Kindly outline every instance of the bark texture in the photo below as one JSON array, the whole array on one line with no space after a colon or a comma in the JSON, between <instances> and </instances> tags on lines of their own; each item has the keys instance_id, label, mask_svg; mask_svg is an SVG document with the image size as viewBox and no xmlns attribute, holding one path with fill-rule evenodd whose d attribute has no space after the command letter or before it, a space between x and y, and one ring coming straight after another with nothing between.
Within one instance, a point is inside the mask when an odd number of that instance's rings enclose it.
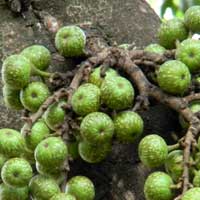
<instances>
[{"instance_id":1,"label":"bark texture","mask_svg":"<svg viewBox=\"0 0 200 200\"><path fill-rule=\"evenodd\" d=\"M152 42L156 42L156 32L159 25L160 21L154 12L144 0L127 0L123 1L119 0L62 0L35 0L33 5L35 9L46 11L57 18L65 25L69 24L92 23L97 30L106 38L109 44L133 43L136 47L142 47ZM89 165L80 160L72 163L71 168L70 176L79 174L86 175L92 179L96 186L96 199L109 200L144 200L143 189L144 181L149 172L143 165L139 163L137 156L137 143L129 145L113 144L113 150L109 157L103 163L96 165ZM53 54L56 52L51 37L35 15L29 13L27 20L22 19L22 17L12 14L5 4L4 0L0 0L0 56L2 61L8 55L18 52L25 47L34 43L42 44L49 48ZM157 133L167 138L170 143L172 133L179 128L176 114L165 107L152 102L153 106L147 111L141 113L145 122L145 134ZM0 90L0 108L1 112L0 119L0 128L8 127L20 129L22 122L20 119L21 112L17 113L6 109L3 104L2 93ZM66 71L68 66L73 65L75 61L69 60L65 64L63 62L52 62L52 70Z\"/></svg>"}]
</instances>

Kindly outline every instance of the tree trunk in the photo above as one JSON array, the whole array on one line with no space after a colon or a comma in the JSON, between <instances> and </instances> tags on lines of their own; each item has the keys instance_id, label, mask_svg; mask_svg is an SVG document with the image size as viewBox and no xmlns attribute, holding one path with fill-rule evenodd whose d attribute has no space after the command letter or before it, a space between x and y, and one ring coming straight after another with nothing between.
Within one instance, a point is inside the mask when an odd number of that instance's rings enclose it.
<instances>
[{"instance_id":1,"label":"tree trunk","mask_svg":"<svg viewBox=\"0 0 200 200\"><path fill-rule=\"evenodd\" d=\"M35 9L42 10L47 12L61 21L64 25L69 24L91 23L107 40L109 44L133 43L136 47L142 47L148 44L156 41L156 32L160 22L159 18L144 0L88 0L36 0L32 3ZM96 188L96 199L109 200L144 200L143 189L144 182L149 170L144 167L138 160L137 153L137 143L129 145L114 144L112 152L108 158L102 163L95 165L90 165L80 160L76 161L71 164L71 169L70 176L79 174L88 176L94 181ZM5 0L0 0L0 56L2 59L11 54L20 52L25 47L34 43L46 45L52 53L56 52L50 35L39 20L33 13L29 15L28 21L12 13L5 4ZM161 105L157 105L153 106L147 111L141 113L145 122L145 128L144 135L154 133L160 134L169 139L170 132L173 132L177 125L177 116L167 108ZM0 92L1 99L0 106L1 113L0 128L10 127L20 129L22 122L20 118L21 112L17 113L6 109L3 103L2 92ZM67 70L67 64L63 66L63 62L53 62L53 68L60 71Z\"/></svg>"}]
</instances>

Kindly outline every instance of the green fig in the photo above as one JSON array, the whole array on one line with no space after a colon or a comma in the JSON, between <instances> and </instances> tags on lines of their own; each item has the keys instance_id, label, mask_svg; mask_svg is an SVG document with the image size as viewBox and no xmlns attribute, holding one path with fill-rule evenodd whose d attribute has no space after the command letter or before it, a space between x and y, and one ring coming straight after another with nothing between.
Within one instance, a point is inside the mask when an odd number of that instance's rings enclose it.
<instances>
[{"instance_id":1,"label":"green fig","mask_svg":"<svg viewBox=\"0 0 200 200\"><path fill-rule=\"evenodd\" d=\"M30 164L29 163L29 162L22 158L13 158L7 161L6 161L2 168L1 172L1 176L4 183L9 186L14 187L23 187L27 186L29 182L33 175L33 172Z\"/></svg>"},{"instance_id":2,"label":"green fig","mask_svg":"<svg viewBox=\"0 0 200 200\"><path fill-rule=\"evenodd\" d=\"M160 45L166 48L167 49L172 49L176 47L176 41L181 41L187 38L188 36L188 31L185 26L183 20L175 18L163 22L160 27L158 31L158 36Z\"/></svg>"},{"instance_id":3,"label":"green fig","mask_svg":"<svg viewBox=\"0 0 200 200\"><path fill-rule=\"evenodd\" d=\"M28 187L20 188L16 188L10 187L4 184L1 184L0 187L0 199L3 200L29 200L29 191Z\"/></svg>"},{"instance_id":4,"label":"green fig","mask_svg":"<svg viewBox=\"0 0 200 200\"><path fill-rule=\"evenodd\" d=\"M146 180L145 183L144 188L144 192L146 200L173 200L174 195L172 190L171 187L173 184L173 182L170 176L167 174L163 172L155 172L151 174L150 174Z\"/></svg>"},{"instance_id":5,"label":"green fig","mask_svg":"<svg viewBox=\"0 0 200 200\"><path fill-rule=\"evenodd\" d=\"M17 131L13 129L5 128L4 129L0 129L0 152L5 155L5 156L9 158L13 157L17 157L21 156L22 152L23 154L25 150L25 141L22 135Z\"/></svg>"},{"instance_id":6,"label":"green fig","mask_svg":"<svg viewBox=\"0 0 200 200\"><path fill-rule=\"evenodd\" d=\"M61 170L62 170L60 166L56 167L48 166L44 166L37 162L36 163L36 168L38 173L42 175L48 176L52 175L56 175L60 174Z\"/></svg>"},{"instance_id":7,"label":"green fig","mask_svg":"<svg viewBox=\"0 0 200 200\"><path fill-rule=\"evenodd\" d=\"M30 192L33 199L42 200L48 200L58 193L60 193L60 189L59 186L54 179L44 176L40 175L36 175L36 176L32 178L29 184Z\"/></svg>"},{"instance_id":8,"label":"green fig","mask_svg":"<svg viewBox=\"0 0 200 200\"><path fill-rule=\"evenodd\" d=\"M200 70L200 41L198 40L190 39L186 39L188 40L184 40L178 47L176 53L176 59L182 62L189 68L190 72L195 72Z\"/></svg>"},{"instance_id":9,"label":"green fig","mask_svg":"<svg viewBox=\"0 0 200 200\"><path fill-rule=\"evenodd\" d=\"M75 196L68 194L62 193L58 193L60 194L57 194L50 199L51 200L76 200Z\"/></svg>"},{"instance_id":10,"label":"green fig","mask_svg":"<svg viewBox=\"0 0 200 200\"><path fill-rule=\"evenodd\" d=\"M94 144L108 142L112 139L114 132L114 125L112 120L107 114L100 112L93 112L95 113L91 113L84 117L84 118L81 123L80 128L81 135L82 135L85 140L89 142Z\"/></svg>"},{"instance_id":11,"label":"green fig","mask_svg":"<svg viewBox=\"0 0 200 200\"><path fill-rule=\"evenodd\" d=\"M151 44L145 47L144 51L147 52L160 54L161 55L165 53L166 49L162 46L158 44L154 43L156 44Z\"/></svg>"},{"instance_id":12,"label":"green fig","mask_svg":"<svg viewBox=\"0 0 200 200\"><path fill-rule=\"evenodd\" d=\"M132 107L134 98L134 89L131 83L125 78L118 76L115 77L107 79L104 80L101 86L101 94L102 102L109 108L116 110L121 110L126 109Z\"/></svg>"},{"instance_id":13,"label":"green fig","mask_svg":"<svg viewBox=\"0 0 200 200\"><path fill-rule=\"evenodd\" d=\"M145 166L152 168L158 167L162 165L163 165L166 160L168 153L168 147L166 143L163 138L158 135L152 134L153 135L149 135L143 138L139 144L139 155L140 159Z\"/></svg>"},{"instance_id":14,"label":"green fig","mask_svg":"<svg viewBox=\"0 0 200 200\"><path fill-rule=\"evenodd\" d=\"M115 70L111 68L107 69L107 71L105 73L105 77L101 77L101 70L102 66L95 68L93 72L90 74L89 79L88 81L93 84L99 87L100 88L104 79L108 78L112 78L113 77L118 76L118 74Z\"/></svg>"},{"instance_id":15,"label":"green fig","mask_svg":"<svg viewBox=\"0 0 200 200\"><path fill-rule=\"evenodd\" d=\"M57 33L56 34L55 41L55 45L60 54L61 54L66 57L78 57L83 55L86 43L86 36L83 30L77 26L71 25L73 26L65 26L59 29Z\"/></svg>"},{"instance_id":16,"label":"green fig","mask_svg":"<svg viewBox=\"0 0 200 200\"><path fill-rule=\"evenodd\" d=\"M44 116L43 116L45 121L49 128L56 131L63 123L65 118L65 111L63 107L66 103L65 101L61 100L60 102L56 102L49 106L45 113L44 112Z\"/></svg>"},{"instance_id":17,"label":"green fig","mask_svg":"<svg viewBox=\"0 0 200 200\"><path fill-rule=\"evenodd\" d=\"M171 176L174 182L178 182L181 177L183 173L183 151L181 150L175 150L169 153L165 162L165 169L167 173Z\"/></svg>"},{"instance_id":18,"label":"green fig","mask_svg":"<svg viewBox=\"0 0 200 200\"><path fill-rule=\"evenodd\" d=\"M44 166L58 167L63 165L64 161L67 159L68 153L67 147L63 140L59 137L49 137L40 142L37 146L35 150L35 158L38 163Z\"/></svg>"},{"instance_id":19,"label":"green fig","mask_svg":"<svg viewBox=\"0 0 200 200\"><path fill-rule=\"evenodd\" d=\"M184 18L185 25L186 25L188 29L194 33L199 33L200 31L200 6L193 6L189 8L188 8L185 13Z\"/></svg>"},{"instance_id":20,"label":"green fig","mask_svg":"<svg viewBox=\"0 0 200 200\"><path fill-rule=\"evenodd\" d=\"M21 89L28 85L30 79L31 71L31 65L30 61L23 56L19 55L11 55L4 60L2 68L2 77L4 84L13 89Z\"/></svg>"},{"instance_id":21,"label":"green fig","mask_svg":"<svg viewBox=\"0 0 200 200\"><path fill-rule=\"evenodd\" d=\"M182 197L181 200L199 200L200 198L200 187L196 187L192 188L185 192Z\"/></svg>"},{"instance_id":22,"label":"green fig","mask_svg":"<svg viewBox=\"0 0 200 200\"><path fill-rule=\"evenodd\" d=\"M32 112L36 112L39 108L50 95L50 92L46 84L45 84L41 82L31 82L27 87L22 90L21 91L20 95L20 99L24 107L28 110Z\"/></svg>"},{"instance_id":23,"label":"green fig","mask_svg":"<svg viewBox=\"0 0 200 200\"><path fill-rule=\"evenodd\" d=\"M10 88L6 85L4 85L2 90L3 92L3 97L6 107L11 109L14 110L22 110L24 108L20 100L20 90L15 90L11 88Z\"/></svg>"},{"instance_id":24,"label":"green fig","mask_svg":"<svg viewBox=\"0 0 200 200\"><path fill-rule=\"evenodd\" d=\"M31 150L26 147L24 153L20 156L29 162L32 166L35 166L35 164L34 151Z\"/></svg>"},{"instance_id":25,"label":"green fig","mask_svg":"<svg viewBox=\"0 0 200 200\"><path fill-rule=\"evenodd\" d=\"M177 95L181 95L188 90L189 87L191 82L191 76L188 67L183 63L179 61L175 60L171 60L166 62L160 66L157 76L157 80L159 85L161 89L169 93Z\"/></svg>"},{"instance_id":26,"label":"green fig","mask_svg":"<svg viewBox=\"0 0 200 200\"><path fill-rule=\"evenodd\" d=\"M85 115L89 114L89 113L98 111L100 107L100 90L97 86L90 83L86 83L82 85L75 91L75 92L72 97L72 107L76 114L84 116Z\"/></svg>"},{"instance_id":27,"label":"green fig","mask_svg":"<svg viewBox=\"0 0 200 200\"><path fill-rule=\"evenodd\" d=\"M31 129L31 130L30 134L26 135L25 138L26 144L28 149L32 150L33 151L34 151L37 145L44 139L49 136L50 136L50 131L48 127L44 121L45 120L38 120L38 121L34 123ZM26 130L27 125L25 124L21 130L21 132L22 134L25 128Z\"/></svg>"},{"instance_id":28,"label":"green fig","mask_svg":"<svg viewBox=\"0 0 200 200\"><path fill-rule=\"evenodd\" d=\"M78 148L80 156L83 160L89 163L98 163L104 160L111 151L112 147L112 146L110 142L106 142L106 143L96 145L86 142L87 141L82 141L81 143L80 141Z\"/></svg>"},{"instance_id":29,"label":"green fig","mask_svg":"<svg viewBox=\"0 0 200 200\"><path fill-rule=\"evenodd\" d=\"M84 176L76 176L72 178L71 178L68 182L66 186L66 193L69 194L74 195L76 198L76 200L94 200L95 196L95 189L93 184L91 180L88 178Z\"/></svg>"},{"instance_id":30,"label":"green fig","mask_svg":"<svg viewBox=\"0 0 200 200\"><path fill-rule=\"evenodd\" d=\"M123 111L115 116L114 120L115 132L117 139L121 142L134 142L136 138L138 138L142 133L144 124L142 119L139 114L136 113L131 111Z\"/></svg>"},{"instance_id":31,"label":"green fig","mask_svg":"<svg viewBox=\"0 0 200 200\"><path fill-rule=\"evenodd\" d=\"M41 45L33 45L24 49L21 53L21 55L27 58L34 66L40 70L45 70L49 67L51 60L51 55L49 50L45 47Z\"/></svg>"}]
</instances>

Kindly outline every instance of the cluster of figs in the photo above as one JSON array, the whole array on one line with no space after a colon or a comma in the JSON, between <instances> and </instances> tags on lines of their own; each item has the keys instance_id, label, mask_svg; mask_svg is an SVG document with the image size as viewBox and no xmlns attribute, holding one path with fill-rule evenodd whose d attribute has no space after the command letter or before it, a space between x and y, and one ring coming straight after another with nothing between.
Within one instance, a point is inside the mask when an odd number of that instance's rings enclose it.
<instances>
[{"instance_id":1,"label":"cluster of figs","mask_svg":"<svg viewBox=\"0 0 200 200\"><path fill-rule=\"evenodd\" d=\"M135 100L136 92L131 81L120 75L118 71L108 68L102 78L101 71L103 66L99 66L91 72L88 80L82 83L73 94L71 101L73 116L79 126L69 138L65 139L59 133L60 129L65 121L68 111L64 108L68 101L64 97L50 105L41 118L34 123L29 134L24 134L27 124L22 127L20 131L9 128L0 128L0 167L1 175L0 200L26 200L30 199L39 200L95 200L95 186L89 178L79 175L72 177L65 183L64 173L68 159L81 159L91 164L103 161L111 151L113 139L123 143L133 143L142 136L144 125L142 117L132 110ZM159 44L150 44L144 50L151 53L164 54L166 50L175 49L175 60L167 61L156 69L152 81L167 93L177 96L183 96L188 94L192 81L200 82L198 75L200 68L200 41L192 38L193 34L200 32L200 6L193 6L186 11L184 20L178 19L173 19L163 22L158 30ZM18 54L8 56L4 61L2 66L3 96L5 104L9 109L18 110L26 109L31 114L37 112L41 106L54 92L48 85L46 80L53 75L47 70L51 63L51 53L46 47L37 44L25 48ZM183 152L182 147L170 148L159 134L151 134L144 137L139 144L138 151L140 160L146 167L153 168L165 166L165 171L155 171L147 177L144 187L145 200L171 200L178 194L175 185L180 182L183 171ZM55 45L59 53L66 58L75 58L83 56L85 52L86 38L84 31L78 26L71 25L60 28L56 34ZM200 200L200 139L195 152L191 157L191 177L194 187L190 189L183 195L181 200ZM200 101L195 101L190 103L190 108L194 113L200 111ZM180 115L180 124L184 130L188 128L188 124ZM126 48L126 45L122 45L118 48Z\"/></svg>"}]
</instances>

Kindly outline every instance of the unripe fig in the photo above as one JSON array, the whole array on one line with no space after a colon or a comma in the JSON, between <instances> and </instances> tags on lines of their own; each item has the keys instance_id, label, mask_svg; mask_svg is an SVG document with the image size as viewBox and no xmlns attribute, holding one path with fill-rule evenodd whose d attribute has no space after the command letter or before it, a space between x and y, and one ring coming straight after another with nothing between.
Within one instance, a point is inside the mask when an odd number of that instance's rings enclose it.
<instances>
[{"instance_id":1,"label":"unripe fig","mask_svg":"<svg viewBox=\"0 0 200 200\"><path fill-rule=\"evenodd\" d=\"M156 44L151 44L146 47L145 47L144 51L152 53L162 54L161 55L165 53L166 49L162 46L158 44L154 43Z\"/></svg>"},{"instance_id":2,"label":"unripe fig","mask_svg":"<svg viewBox=\"0 0 200 200\"><path fill-rule=\"evenodd\" d=\"M134 142L136 138L137 138L142 134L143 130L143 121L141 117L137 113L130 111L123 111L115 116L114 120L115 132L117 139L122 142Z\"/></svg>"},{"instance_id":3,"label":"unripe fig","mask_svg":"<svg viewBox=\"0 0 200 200\"><path fill-rule=\"evenodd\" d=\"M198 40L190 39L186 39L188 40L184 40L178 47L176 53L176 59L181 61L182 62L189 68L190 72L195 72L200 70L200 41Z\"/></svg>"},{"instance_id":4,"label":"unripe fig","mask_svg":"<svg viewBox=\"0 0 200 200\"><path fill-rule=\"evenodd\" d=\"M36 161L36 166L37 172L41 175L54 179L59 186L64 181L65 177L63 174L63 170L62 172L63 169L60 167L59 167L43 166L37 162Z\"/></svg>"},{"instance_id":5,"label":"unripe fig","mask_svg":"<svg viewBox=\"0 0 200 200\"><path fill-rule=\"evenodd\" d=\"M172 200L174 195L172 190L171 187L173 184L173 182L170 176L163 172L155 172L151 174L150 174L146 180L145 183L144 188L144 192L146 200Z\"/></svg>"},{"instance_id":6,"label":"unripe fig","mask_svg":"<svg viewBox=\"0 0 200 200\"><path fill-rule=\"evenodd\" d=\"M68 194L62 193L58 193L60 194L57 194L50 199L51 200L76 200L75 196Z\"/></svg>"},{"instance_id":7,"label":"unripe fig","mask_svg":"<svg viewBox=\"0 0 200 200\"><path fill-rule=\"evenodd\" d=\"M1 184L0 187L0 199L3 200L28 200L29 198L29 191L28 187L20 188L16 188L10 187L4 184Z\"/></svg>"},{"instance_id":8,"label":"unripe fig","mask_svg":"<svg viewBox=\"0 0 200 200\"><path fill-rule=\"evenodd\" d=\"M6 128L4 129L0 129L0 152L5 155L5 156L9 158L13 157L17 157L21 156L22 152L23 154L25 150L25 141L22 135L17 131L13 129L10 129Z\"/></svg>"},{"instance_id":9,"label":"unripe fig","mask_svg":"<svg viewBox=\"0 0 200 200\"><path fill-rule=\"evenodd\" d=\"M50 136L50 131L48 127L44 121L45 120L39 120L35 123L34 123L31 129L31 133L25 136L25 140L26 142L27 148L33 151L34 151L37 145L44 139L49 136ZM27 127L26 123L21 130L22 133Z\"/></svg>"},{"instance_id":10,"label":"unripe fig","mask_svg":"<svg viewBox=\"0 0 200 200\"><path fill-rule=\"evenodd\" d=\"M48 200L54 196L55 194L60 193L60 189L58 185L54 179L44 176L40 175L36 175L36 176L32 178L29 184L30 192L33 199L44 200Z\"/></svg>"},{"instance_id":11,"label":"unripe fig","mask_svg":"<svg viewBox=\"0 0 200 200\"><path fill-rule=\"evenodd\" d=\"M76 198L76 200L94 200L95 196L95 189L93 184L91 180L88 178L84 176L76 176L72 178L71 178L68 182L66 186L66 193L69 194L74 195Z\"/></svg>"},{"instance_id":12,"label":"unripe fig","mask_svg":"<svg viewBox=\"0 0 200 200\"><path fill-rule=\"evenodd\" d=\"M65 111L63 107L66 103L64 100L59 101L61 102L56 102L49 106L48 108L44 114L44 116L43 116L45 121L49 128L56 131L56 130L60 128L60 127L63 123L65 118Z\"/></svg>"},{"instance_id":13,"label":"unripe fig","mask_svg":"<svg viewBox=\"0 0 200 200\"><path fill-rule=\"evenodd\" d=\"M86 84L81 85L75 92L72 97L72 107L76 114L84 116L85 115L89 114L89 113L98 111L100 107L100 90L97 86L90 83L86 83Z\"/></svg>"},{"instance_id":14,"label":"unripe fig","mask_svg":"<svg viewBox=\"0 0 200 200\"><path fill-rule=\"evenodd\" d=\"M101 86L101 94L102 102L108 107L115 110L120 110L129 108L132 106L134 98L134 89L131 83L125 78L118 76L115 77L107 79L104 80Z\"/></svg>"},{"instance_id":15,"label":"unripe fig","mask_svg":"<svg viewBox=\"0 0 200 200\"><path fill-rule=\"evenodd\" d=\"M158 135L152 134L154 135L149 135L143 138L140 143L139 146L139 155L140 159L145 166L152 168L158 167L162 165L163 165L166 160L168 153L168 147L166 143L163 138Z\"/></svg>"},{"instance_id":16,"label":"unripe fig","mask_svg":"<svg viewBox=\"0 0 200 200\"><path fill-rule=\"evenodd\" d=\"M40 82L31 82L27 87L22 90L21 91L20 95L20 99L24 107L28 110L32 112L36 112L39 108L50 95L50 92L48 88L44 83Z\"/></svg>"},{"instance_id":17,"label":"unripe fig","mask_svg":"<svg viewBox=\"0 0 200 200\"><path fill-rule=\"evenodd\" d=\"M175 182L178 182L181 177L183 173L183 151L181 150L176 150L174 151L173 151L169 153L165 162L165 168L166 172L170 175Z\"/></svg>"},{"instance_id":18,"label":"unripe fig","mask_svg":"<svg viewBox=\"0 0 200 200\"><path fill-rule=\"evenodd\" d=\"M22 158L13 158L7 161L6 161L2 168L1 172L1 176L4 183L9 186L14 187L23 187L27 186L29 182L33 175L33 172L29 162Z\"/></svg>"},{"instance_id":19,"label":"unripe fig","mask_svg":"<svg viewBox=\"0 0 200 200\"><path fill-rule=\"evenodd\" d=\"M167 21L164 21L161 25L158 31L159 42L160 44L161 45L167 49L172 49L176 47L176 41L181 41L187 38L188 36L188 31L185 26L183 21L180 19L175 18Z\"/></svg>"},{"instance_id":20,"label":"unripe fig","mask_svg":"<svg viewBox=\"0 0 200 200\"><path fill-rule=\"evenodd\" d=\"M4 84L13 89L21 89L27 85L28 85L30 79L31 71L31 65L30 61L23 56L19 55L11 55L4 60L2 68L2 77Z\"/></svg>"},{"instance_id":21,"label":"unripe fig","mask_svg":"<svg viewBox=\"0 0 200 200\"><path fill-rule=\"evenodd\" d=\"M114 132L114 125L112 120L107 114L100 112L95 112L87 115L82 121L80 126L80 130L81 134L85 140L89 142L94 144L108 142L112 139Z\"/></svg>"},{"instance_id":22,"label":"unripe fig","mask_svg":"<svg viewBox=\"0 0 200 200\"><path fill-rule=\"evenodd\" d=\"M161 89L169 93L177 95L181 95L185 93L183 92L186 92L190 85L191 81L191 76L187 66L183 63L179 61L175 60L171 60L166 62L160 66L157 76L158 83Z\"/></svg>"},{"instance_id":23,"label":"unripe fig","mask_svg":"<svg viewBox=\"0 0 200 200\"><path fill-rule=\"evenodd\" d=\"M25 57L37 68L41 70L45 70L49 67L51 60L51 55L48 49L45 47L41 45L33 45L24 49L21 53L21 55Z\"/></svg>"},{"instance_id":24,"label":"unripe fig","mask_svg":"<svg viewBox=\"0 0 200 200\"><path fill-rule=\"evenodd\" d=\"M200 31L200 6L193 6L189 8L187 9L189 10L186 10L184 18L184 21L186 25L189 30L195 33L199 33Z\"/></svg>"},{"instance_id":25,"label":"unripe fig","mask_svg":"<svg viewBox=\"0 0 200 200\"><path fill-rule=\"evenodd\" d=\"M55 45L59 52L61 54L66 57L75 57L82 56L84 53L84 51L86 43L86 36L83 30L77 26L65 26L61 28L60 28L56 34L55 41Z\"/></svg>"},{"instance_id":26,"label":"unripe fig","mask_svg":"<svg viewBox=\"0 0 200 200\"><path fill-rule=\"evenodd\" d=\"M4 85L2 90L3 92L3 97L6 107L11 109L14 110L20 110L24 108L20 100L20 90L15 90L11 88L7 87L9 86Z\"/></svg>"},{"instance_id":27,"label":"unripe fig","mask_svg":"<svg viewBox=\"0 0 200 200\"><path fill-rule=\"evenodd\" d=\"M102 69L101 65L100 67L95 68L93 72L90 74L89 78L89 82L99 87L100 88L102 83L104 79L108 78L112 78L113 77L118 76L118 74L115 70L111 68L107 69L107 71L105 73L105 77L101 77L101 67Z\"/></svg>"},{"instance_id":28,"label":"unripe fig","mask_svg":"<svg viewBox=\"0 0 200 200\"><path fill-rule=\"evenodd\" d=\"M35 150L35 158L38 163L44 166L58 167L62 166L64 162L67 158L68 154L67 146L66 145L62 139L58 137L49 137L40 142L37 146Z\"/></svg>"},{"instance_id":29,"label":"unripe fig","mask_svg":"<svg viewBox=\"0 0 200 200\"><path fill-rule=\"evenodd\" d=\"M191 189L190 189L184 193L183 198L182 196L181 200L199 200L200 198L200 187L195 187Z\"/></svg>"},{"instance_id":30,"label":"unripe fig","mask_svg":"<svg viewBox=\"0 0 200 200\"><path fill-rule=\"evenodd\" d=\"M83 142L80 142L78 148L80 156L83 160L89 163L98 163L104 160L110 152L112 147L111 143L109 142L104 143L96 145L89 143L85 141L81 141Z\"/></svg>"}]
</instances>

